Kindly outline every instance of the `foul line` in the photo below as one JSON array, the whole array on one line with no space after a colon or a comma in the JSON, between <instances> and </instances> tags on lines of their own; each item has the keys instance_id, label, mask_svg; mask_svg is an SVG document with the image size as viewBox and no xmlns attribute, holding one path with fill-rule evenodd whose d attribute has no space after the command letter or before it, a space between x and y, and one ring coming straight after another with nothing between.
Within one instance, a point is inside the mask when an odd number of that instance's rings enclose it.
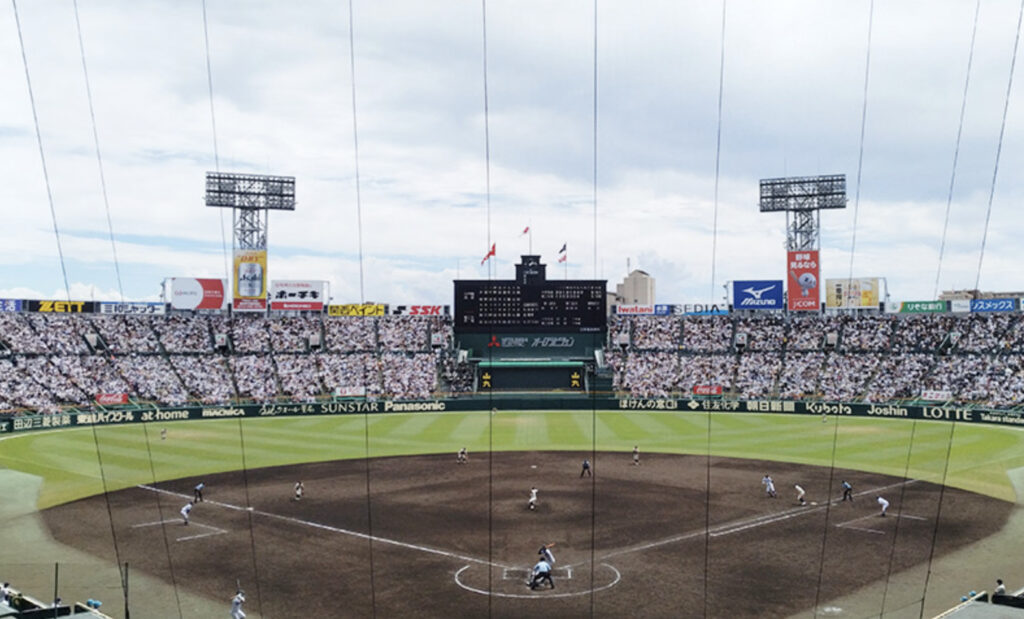
<instances>
[{"instance_id":1,"label":"foul line","mask_svg":"<svg viewBox=\"0 0 1024 619\"><path fill-rule=\"evenodd\" d=\"M204 504L214 505L238 511L245 511L269 518L351 536L361 539L419 551L477 564L503 568L510 568L514 566L479 559L461 554L424 546L381 537L319 523L262 511L215 501L209 501L203 500ZM191 498L190 495L175 492L147 485L138 485L137 488L183 498Z\"/></svg>"}]
</instances>

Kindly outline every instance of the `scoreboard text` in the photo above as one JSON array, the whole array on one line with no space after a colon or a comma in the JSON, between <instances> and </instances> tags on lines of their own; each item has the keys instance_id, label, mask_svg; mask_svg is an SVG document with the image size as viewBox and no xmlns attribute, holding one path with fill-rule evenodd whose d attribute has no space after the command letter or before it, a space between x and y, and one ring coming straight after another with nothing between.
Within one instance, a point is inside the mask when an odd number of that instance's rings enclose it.
<instances>
[{"instance_id":1,"label":"scoreboard text","mask_svg":"<svg viewBox=\"0 0 1024 619\"><path fill-rule=\"evenodd\" d=\"M602 333L606 327L605 282L601 280L546 281L536 285L523 284L513 281L455 280L455 333L547 332L574 333Z\"/></svg>"}]
</instances>

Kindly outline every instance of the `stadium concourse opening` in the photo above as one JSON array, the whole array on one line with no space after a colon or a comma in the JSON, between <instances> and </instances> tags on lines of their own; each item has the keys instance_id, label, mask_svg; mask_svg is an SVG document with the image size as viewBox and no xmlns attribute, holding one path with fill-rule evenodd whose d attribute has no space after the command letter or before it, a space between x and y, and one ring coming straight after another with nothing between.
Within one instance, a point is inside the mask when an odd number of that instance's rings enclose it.
<instances>
[{"instance_id":1,"label":"stadium concourse opening","mask_svg":"<svg viewBox=\"0 0 1024 619\"><path fill-rule=\"evenodd\" d=\"M606 280L548 280L539 255L522 255L514 280L456 280L454 337L460 356L474 365L474 392L537 390L561 390L587 392L602 385L611 386L610 374L606 378L602 350L607 334Z\"/></svg>"}]
</instances>

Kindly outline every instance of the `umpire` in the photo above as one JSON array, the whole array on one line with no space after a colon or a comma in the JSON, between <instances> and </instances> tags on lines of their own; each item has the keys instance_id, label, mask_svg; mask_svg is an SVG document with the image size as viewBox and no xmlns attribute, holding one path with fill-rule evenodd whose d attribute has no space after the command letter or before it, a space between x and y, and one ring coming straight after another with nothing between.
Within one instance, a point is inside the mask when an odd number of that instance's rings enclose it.
<instances>
[{"instance_id":1,"label":"umpire","mask_svg":"<svg viewBox=\"0 0 1024 619\"><path fill-rule=\"evenodd\" d=\"M551 589L554 589L555 587L551 574L552 569L550 564L543 558L533 567L533 577L529 585L532 590L535 590L541 583L545 581L549 584Z\"/></svg>"}]
</instances>

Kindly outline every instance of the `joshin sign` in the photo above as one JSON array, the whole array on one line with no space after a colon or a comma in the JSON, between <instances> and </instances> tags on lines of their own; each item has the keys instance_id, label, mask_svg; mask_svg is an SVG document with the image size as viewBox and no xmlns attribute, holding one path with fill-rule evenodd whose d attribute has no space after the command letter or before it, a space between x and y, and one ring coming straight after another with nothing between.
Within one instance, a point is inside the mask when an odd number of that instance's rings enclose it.
<instances>
[{"instance_id":1,"label":"joshin sign","mask_svg":"<svg viewBox=\"0 0 1024 619\"><path fill-rule=\"evenodd\" d=\"M788 307L789 311L820 311L819 270L819 253L816 249L806 251L787 251Z\"/></svg>"}]
</instances>

